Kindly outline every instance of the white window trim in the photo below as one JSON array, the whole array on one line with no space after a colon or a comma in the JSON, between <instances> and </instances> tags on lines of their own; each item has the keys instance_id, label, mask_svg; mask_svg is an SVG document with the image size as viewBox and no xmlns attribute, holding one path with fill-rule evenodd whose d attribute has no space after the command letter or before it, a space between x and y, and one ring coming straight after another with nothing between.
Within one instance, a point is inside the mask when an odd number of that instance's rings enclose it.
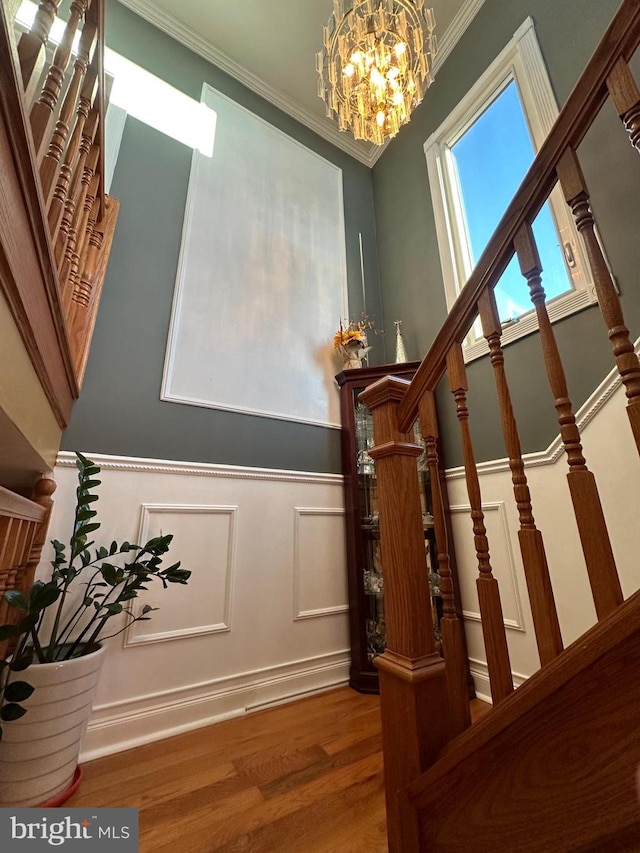
<instances>
[{"instance_id":1,"label":"white window trim","mask_svg":"<svg viewBox=\"0 0 640 853\"><path fill-rule=\"evenodd\" d=\"M466 245L454 236L466 230L465 215L454 184L447 179L448 160L451 146L459 139L489 102L512 80L516 82L535 151L539 150L559 113L558 107L535 33L533 20L529 17L516 32L510 42L441 125L424 143L447 306L450 311L473 266ZM575 260L575 265L567 270L573 282L574 289L548 302L548 312L552 322L587 307L597 301L596 294L585 252L570 212L557 186L550 197L561 245L569 244ZM537 319L532 305L532 311L504 325L501 343L505 344L538 330ZM489 352L486 341L477 330L469 334L464 346L466 362Z\"/></svg>"}]
</instances>

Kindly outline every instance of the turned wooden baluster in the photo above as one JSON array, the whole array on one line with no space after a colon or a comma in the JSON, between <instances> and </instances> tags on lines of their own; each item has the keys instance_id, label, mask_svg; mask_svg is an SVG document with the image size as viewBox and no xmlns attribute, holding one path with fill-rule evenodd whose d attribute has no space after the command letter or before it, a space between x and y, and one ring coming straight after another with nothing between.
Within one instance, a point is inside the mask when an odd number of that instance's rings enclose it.
<instances>
[{"instance_id":1,"label":"turned wooden baluster","mask_svg":"<svg viewBox=\"0 0 640 853\"><path fill-rule=\"evenodd\" d=\"M88 71L78 101L75 124L52 197L48 215L50 233L55 249L56 261L58 265L66 247L66 243L76 206L76 200L82 185L82 176L88 153L92 145L98 121L98 113L94 113L93 126L89 127L88 118L96 82L96 70L92 66ZM58 245L59 232L63 222L67 201L69 206L65 224L65 233L62 244Z\"/></svg>"},{"instance_id":2,"label":"turned wooden baluster","mask_svg":"<svg viewBox=\"0 0 640 853\"><path fill-rule=\"evenodd\" d=\"M426 447L426 453L429 472L437 555L438 570L443 609L441 627L444 649L447 686L452 722L452 736L457 735L471 724L465 648L461 623L455 608L454 589L450 560L447 528L438 461L438 443L439 431L434 393L427 391L420 401L419 417L422 434Z\"/></svg>"},{"instance_id":3,"label":"turned wooden baluster","mask_svg":"<svg viewBox=\"0 0 640 853\"><path fill-rule=\"evenodd\" d=\"M378 486L381 554L384 580L387 641L385 652L375 659L380 675L385 782L387 805L389 848L392 853L420 853L415 811L407 807L398 793L430 766L451 735L444 662L435 650L418 476L416 461L422 450L412 436L401 433L398 428L397 409L409 383L391 376L375 383L360 394L360 398L372 411L376 446L369 453L375 459Z\"/></svg>"},{"instance_id":4,"label":"turned wooden baluster","mask_svg":"<svg viewBox=\"0 0 640 853\"><path fill-rule=\"evenodd\" d=\"M18 518L2 519L9 522L6 528L5 536L6 536L4 552L1 561L2 589L0 597L8 590L16 589L19 571L24 569L27 546L30 547L30 541L35 531L33 524L27 520Z\"/></svg>"},{"instance_id":5,"label":"turned wooden baluster","mask_svg":"<svg viewBox=\"0 0 640 853\"><path fill-rule=\"evenodd\" d=\"M624 320L621 304L595 232L595 224L589 201L589 195L581 168L575 153L571 148L567 148L558 164L557 173L566 200L571 208L578 229L584 240L598 298L601 313L607 327L618 369L628 399L627 412L637 447L640 453L640 364Z\"/></svg>"},{"instance_id":6,"label":"turned wooden baluster","mask_svg":"<svg viewBox=\"0 0 640 853\"><path fill-rule=\"evenodd\" d=\"M100 207L97 197L99 182L99 176L94 174L85 197L85 201L82 211L77 211L80 215L75 247L71 252L68 280L68 288L72 300L83 302L83 299L77 299L81 291L81 278L90 238L94 230ZM72 242L70 238L68 248L72 247Z\"/></svg>"},{"instance_id":7,"label":"turned wooden baluster","mask_svg":"<svg viewBox=\"0 0 640 853\"><path fill-rule=\"evenodd\" d=\"M80 261L86 236L90 216L97 192L99 177L93 173L99 156L98 146L93 145L87 158L83 173L80 196L73 217L66 242L65 254L60 267L59 275L63 288L63 292L68 294L68 299L72 297L77 281L80 265Z\"/></svg>"},{"instance_id":8,"label":"turned wooden baluster","mask_svg":"<svg viewBox=\"0 0 640 853\"><path fill-rule=\"evenodd\" d=\"M17 551L17 539L20 523L18 519L2 516L0 520L0 625L10 622L10 608L4 598L4 593L8 590L13 589L14 574L12 570L15 566L15 558ZM8 645L8 641L0 641L0 654L4 655Z\"/></svg>"},{"instance_id":9,"label":"turned wooden baluster","mask_svg":"<svg viewBox=\"0 0 640 853\"><path fill-rule=\"evenodd\" d=\"M70 59L73 41L79 24L85 14L88 4L88 0L72 0L69 12L69 18L61 41L58 46L38 100L32 107L30 118L35 149L39 159L46 141L49 129L61 90L65 72Z\"/></svg>"},{"instance_id":10,"label":"turned wooden baluster","mask_svg":"<svg viewBox=\"0 0 640 853\"><path fill-rule=\"evenodd\" d=\"M513 489L519 515L518 539L522 556L540 660L543 666L555 658L564 648L550 578L542 535L535 525L529 489L522 457L521 446L504 365L504 355L501 343L502 329L493 290L484 291L478 302L478 307L484 335L489 345L490 358L494 371L501 416L502 428L512 476Z\"/></svg>"},{"instance_id":11,"label":"turned wooden baluster","mask_svg":"<svg viewBox=\"0 0 640 853\"><path fill-rule=\"evenodd\" d=\"M71 81L65 95L46 155L40 167L40 173L46 207L49 207L58 174L60 161L66 145L72 117L77 108L78 116L84 115L85 120L90 107L90 99L85 98L78 103L78 96L87 71L91 51L95 41L97 29L97 22L88 20L82 32ZM70 145L64 163L69 169L77 152L80 139L79 135L75 147Z\"/></svg>"},{"instance_id":12,"label":"turned wooden baluster","mask_svg":"<svg viewBox=\"0 0 640 853\"><path fill-rule=\"evenodd\" d=\"M531 226L527 223L519 230L514 242L522 273L527 280L538 321L540 339L549 383L555 402L562 439L569 467L567 477L598 620L604 619L622 603L623 599L610 541L594 475L588 470L583 453L579 432L575 419L557 344L545 303L545 295L541 280L542 268Z\"/></svg>"},{"instance_id":13,"label":"turned wooden baluster","mask_svg":"<svg viewBox=\"0 0 640 853\"><path fill-rule=\"evenodd\" d=\"M611 73L607 78L607 86L618 113L630 137L631 144L640 152L640 91L624 58L620 57L617 61Z\"/></svg>"},{"instance_id":14,"label":"turned wooden baluster","mask_svg":"<svg viewBox=\"0 0 640 853\"><path fill-rule=\"evenodd\" d=\"M103 233L96 225L96 221L100 208L100 199L95 198L88 225L88 232L83 254L80 258L81 269L73 290L70 316L71 336L71 345L76 355L80 352L81 346L85 338L85 331L87 314L94 295L94 285L99 256L103 240ZM77 368L78 357L73 357Z\"/></svg>"},{"instance_id":15,"label":"turned wooden baluster","mask_svg":"<svg viewBox=\"0 0 640 853\"><path fill-rule=\"evenodd\" d=\"M42 0L37 11L31 30L22 34L18 44L18 54L25 95L26 102L31 104L45 59L44 55L50 32L55 21L60 0Z\"/></svg>"},{"instance_id":16,"label":"turned wooden baluster","mask_svg":"<svg viewBox=\"0 0 640 853\"><path fill-rule=\"evenodd\" d=\"M484 521L480 486L475 461L469 425L469 415L466 398L468 386L461 344L455 343L447 354L447 370L450 389L454 396L461 431L466 482L470 505L479 574L477 585L482 626L493 702L498 704L514 691L502 609L498 584L492 573L488 541Z\"/></svg>"},{"instance_id":17,"label":"turned wooden baluster","mask_svg":"<svg viewBox=\"0 0 640 853\"><path fill-rule=\"evenodd\" d=\"M41 556L42 549L47 539L48 527L53 506L53 501L52 497L56 489L57 485L51 476L42 475L34 487L31 499L44 509L44 516L36 528L31 543L23 579L20 588L24 590L30 589L34 581L36 572Z\"/></svg>"},{"instance_id":18,"label":"turned wooden baluster","mask_svg":"<svg viewBox=\"0 0 640 853\"><path fill-rule=\"evenodd\" d=\"M98 147L93 145L93 141L99 121L99 113L95 110L91 110L82 131L78 158L64 205L55 246L55 258L60 280L64 290L69 272L69 266L64 266L65 260L71 261L71 253L75 248L80 220L91 181L93 177L99 154ZM52 210L58 203L55 194L52 203ZM59 215L59 211L50 215Z\"/></svg>"}]
</instances>

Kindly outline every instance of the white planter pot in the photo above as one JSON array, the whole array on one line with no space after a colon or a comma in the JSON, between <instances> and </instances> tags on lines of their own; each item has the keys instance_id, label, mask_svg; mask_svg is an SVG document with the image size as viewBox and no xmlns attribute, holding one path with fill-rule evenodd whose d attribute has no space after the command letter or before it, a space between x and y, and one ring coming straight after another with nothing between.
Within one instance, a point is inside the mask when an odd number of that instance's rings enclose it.
<instances>
[{"instance_id":1,"label":"white planter pot","mask_svg":"<svg viewBox=\"0 0 640 853\"><path fill-rule=\"evenodd\" d=\"M69 788L73 781L83 736L86 729L105 653L105 646L90 654L66 661L32 665L24 671L12 674L12 680L26 681L35 688L29 699L21 703L28 712L19 719L2 724L4 737L0 743L0 807L23 807L36 806L53 799Z\"/></svg>"}]
</instances>

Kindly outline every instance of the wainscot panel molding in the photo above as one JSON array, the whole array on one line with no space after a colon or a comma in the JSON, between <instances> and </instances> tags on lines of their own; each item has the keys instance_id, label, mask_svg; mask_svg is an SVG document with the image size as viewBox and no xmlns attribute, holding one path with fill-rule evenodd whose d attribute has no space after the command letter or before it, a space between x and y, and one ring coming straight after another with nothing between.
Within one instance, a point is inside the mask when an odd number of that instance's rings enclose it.
<instances>
[{"instance_id":1,"label":"wainscot panel molding","mask_svg":"<svg viewBox=\"0 0 640 853\"><path fill-rule=\"evenodd\" d=\"M295 507L294 512L294 587L293 591L294 605L294 620L322 617L348 612L349 607L346 575L343 568L346 564L346 543L344 533L344 511L327 508L305 508ZM318 606L322 601L324 606Z\"/></svg>"},{"instance_id":2,"label":"wainscot panel molding","mask_svg":"<svg viewBox=\"0 0 640 853\"><path fill-rule=\"evenodd\" d=\"M174 535L166 565L179 561L193 573L187 586L151 589L141 604L149 603L160 610L107 641L109 648L85 745L85 759L116 751L347 682L349 665L344 542L343 476L109 456L90 452L85 454L101 466L98 513L102 528L95 533L96 547L113 540L143 543L158 533ZM74 454L62 453L54 473L58 486L50 530L51 538L68 541L77 484ZM45 574L52 553L45 547L40 573Z\"/></svg>"},{"instance_id":3,"label":"wainscot panel molding","mask_svg":"<svg viewBox=\"0 0 640 853\"><path fill-rule=\"evenodd\" d=\"M167 530L178 530L171 547L180 549L184 563L190 567L193 573L188 586L172 588L172 610L161 610L148 621L134 623L125 633L124 648L141 643L152 643L231 630L231 594L235 557L235 538L237 506L206 506L143 504L141 508L140 532L136 542L143 543ZM135 601L134 612L139 615L144 603L161 609L163 597L162 590L150 590L149 594ZM180 514L178 519L172 519L173 514Z\"/></svg>"},{"instance_id":4,"label":"wainscot panel molding","mask_svg":"<svg viewBox=\"0 0 640 853\"><path fill-rule=\"evenodd\" d=\"M640 504L640 483L637 454L626 414L624 389L610 374L580 410L579 419L585 458L595 475L614 550L614 554L625 599L640 587L637 569L637 555L640 548L640 529L637 523L637 508ZM536 523L543 535L564 645L568 646L597 621L568 490L562 469L568 469L558 439L544 452L528 455L527 475ZM540 667L518 538L519 522L507 460L493 460L478 466L493 572L499 583L507 628L507 640L515 686ZM464 475L455 469L446 472L449 501L453 512L452 523L471 669L479 698L485 699L489 694L484 643L481 626L477 619L476 581L478 569L468 513L469 507ZM611 434L618 437L614 444L610 439Z\"/></svg>"},{"instance_id":5,"label":"wainscot panel molding","mask_svg":"<svg viewBox=\"0 0 640 853\"><path fill-rule=\"evenodd\" d=\"M522 603L518 584L516 566L512 544L514 537L510 529L504 500L492 503L483 502L482 509L485 515L485 524L492 548L492 557L493 573L500 585L504 625L508 630L525 631ZM456 556L465 554L465 550L473 547L473 542L468 534L472 527L470 504L450 506L454 538L456 545ZM461 581L461 594L466 606L462 609L464 618L481 623L475 579L472 584L468 584L469 579L466 574Z\"/></svg>"}]
</instances>

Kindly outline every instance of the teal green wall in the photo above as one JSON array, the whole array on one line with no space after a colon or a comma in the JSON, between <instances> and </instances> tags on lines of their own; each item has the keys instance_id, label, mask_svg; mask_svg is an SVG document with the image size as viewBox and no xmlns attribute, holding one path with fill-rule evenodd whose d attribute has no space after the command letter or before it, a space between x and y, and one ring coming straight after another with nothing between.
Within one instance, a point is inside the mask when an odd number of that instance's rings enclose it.
<instances>
[{"instance_id":1,"label":"teal green wall","mask_svg":"<svg viewBox=\"0 0 640 853\"><path fill-rule=\"evenodd\" d=\"M122 204L82 393L63 439L63 448L145 457L326 472L340 471L340 443L338 430L164 402L159 397L191 160L191 150L128 116L111 192ZM168 37L113 0L107 4L107 45L198 101L205 81L342 169L350 311L356 317L363 311L358 233L362 232L369 315L381 318L371 171L321 138L218 69ZM382 338L374 338L374 360L382 358Z\"/></svg>"},{"instance_id":2,"label":"teal green wall","mask_svg":"<svg viewBox=\"0 0 640 853\"><path fill-rule=\"evenodd\" d=\"M530 15L533 20L558 103L562 106L618 7L616 0L486 0L470 27L438 73L422 104L379 160L373 171L380 271L384 312L388 325L395 319L403 319L403 331L409 359L424 357L447 313L423 145ZM606 249L622 290L624 309L634 337L640 334L640 294L637 288L633 248L638 244L633 223L640 189L640 163L609 104L581 147L579 152L591 191L593 206ZM544 371L537 334L506 347L507 368L525 452L545 449L559 431ZM590 308L554 325L576 409L582 404L613 366L608 340L597 308ZM493 372L486 357L469 365L471 423L477 460L497 458L505 455L500 426L496 418ZM440 387L438 401L447 462L460 463L458 429L448 389ZM387 338L387 358L393 358L392 340Z\"/></svg>"}]
</instances>

